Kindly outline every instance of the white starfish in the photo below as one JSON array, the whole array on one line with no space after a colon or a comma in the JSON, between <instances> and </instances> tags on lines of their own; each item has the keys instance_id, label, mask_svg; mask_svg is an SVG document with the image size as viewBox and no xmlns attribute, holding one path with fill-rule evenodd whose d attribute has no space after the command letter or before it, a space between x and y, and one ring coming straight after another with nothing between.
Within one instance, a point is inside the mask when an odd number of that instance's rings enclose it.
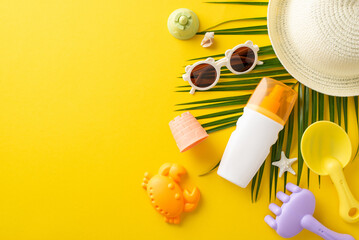
<instances>
[{"instance_id":1,"label":"white starfish","mask_svg":"<svg viewBox=\"0 0 359 240\"><path fill-rule=\"evenodd\" d=\"M280 169L279 173L279 177L280 177L284 174L283 173L287 171L293 174L294 175L296 175L295 171L291 168L291 165L298 159L296 158L288 159L285 155L283 151L281 153L281 157L280 161L273 162L272 165L276 166Z\"/></svg>"}]
</instances>

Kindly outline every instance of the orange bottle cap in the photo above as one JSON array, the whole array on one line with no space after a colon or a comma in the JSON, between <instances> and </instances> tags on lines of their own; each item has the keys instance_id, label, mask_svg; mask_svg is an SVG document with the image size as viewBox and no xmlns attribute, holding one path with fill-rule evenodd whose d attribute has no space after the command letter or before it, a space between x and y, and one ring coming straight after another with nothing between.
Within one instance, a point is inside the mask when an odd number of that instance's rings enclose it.
<instances>
[{"instance_id":1,"label":"orange bottle cap","mask_svg":"<svg viewBox=\"0 0 359 240\"><path fill-rule=\"evenodd\" d=\"M256 88L254 92L248 102L246 107L250 108L268 117L284 126L292 110L297 99L297 92L290 87L278 81L268 77L264 77Z\"/></svg>"}]
</instances>

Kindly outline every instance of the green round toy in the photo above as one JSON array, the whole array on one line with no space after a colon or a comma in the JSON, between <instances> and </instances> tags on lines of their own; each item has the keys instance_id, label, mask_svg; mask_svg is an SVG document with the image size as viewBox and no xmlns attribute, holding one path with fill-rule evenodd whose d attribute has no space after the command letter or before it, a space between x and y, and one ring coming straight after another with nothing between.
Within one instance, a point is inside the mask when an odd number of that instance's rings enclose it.
<instances>
[{"instance_id":1,"label":"green round toy","mask_svg":"<svg viewBox=\"0 0 359 240\"><path fill-rule=\"evenodd\" d=\"M168 19L167 23L169 31L175 38L183 40L189 39L193 37L197 32L199 27L199 21L197 15L192 11L188 9L184 8L180 8L171 13L171 14Z\"/></svg>"}]
</instances>

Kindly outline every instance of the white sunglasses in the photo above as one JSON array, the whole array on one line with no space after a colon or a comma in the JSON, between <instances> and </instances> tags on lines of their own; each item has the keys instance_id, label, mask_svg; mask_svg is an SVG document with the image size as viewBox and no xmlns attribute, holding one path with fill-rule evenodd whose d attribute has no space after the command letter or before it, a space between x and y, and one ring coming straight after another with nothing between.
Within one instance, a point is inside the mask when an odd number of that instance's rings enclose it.
<instances>
[{"instance_id":1,"label":"white sunglasses","mask_svg":"<svg viewBox=\"0 0 359 240\"><path fill-rule=\"evenodd\" d=\"M217 61L212 58L207 58L206 60L197 62L195 64L186 66L185 71L187 72L181 76L186 81L188 81L191 86L190 94L194 94L196 89L202 91L207 90L213 87L217 84L220 77L220 71L223 66L226 66L232 73L237 74L244 74L253 70L256 65L261 65L264 63L258 60L258 54L259 48L257 45L253 45L252 41L246 41L244 44L240 44L231 49L227 50L225 53L225 57Z\"/></svg>"}]
</instances>

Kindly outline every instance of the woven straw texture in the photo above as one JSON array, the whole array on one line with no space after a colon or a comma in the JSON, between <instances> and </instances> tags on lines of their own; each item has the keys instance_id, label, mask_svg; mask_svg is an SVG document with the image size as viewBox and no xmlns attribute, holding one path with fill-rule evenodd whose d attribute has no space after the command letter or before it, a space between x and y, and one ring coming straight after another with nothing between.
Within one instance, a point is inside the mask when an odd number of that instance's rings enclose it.
<instances>
[{"instance_id":1,"label":"woven straw texture","mask_svg":"<svg viewBox=\"0 0 359 240\"><path fill-rule=\"evenodd\" d=\"M290 74L299 81L310 88L325 94L339 96L350 96L359 95L359 0L271 0L268 9L268 21L269 35L274 49L277 56L283 65Z\"/></svg>"}]
</instances>

